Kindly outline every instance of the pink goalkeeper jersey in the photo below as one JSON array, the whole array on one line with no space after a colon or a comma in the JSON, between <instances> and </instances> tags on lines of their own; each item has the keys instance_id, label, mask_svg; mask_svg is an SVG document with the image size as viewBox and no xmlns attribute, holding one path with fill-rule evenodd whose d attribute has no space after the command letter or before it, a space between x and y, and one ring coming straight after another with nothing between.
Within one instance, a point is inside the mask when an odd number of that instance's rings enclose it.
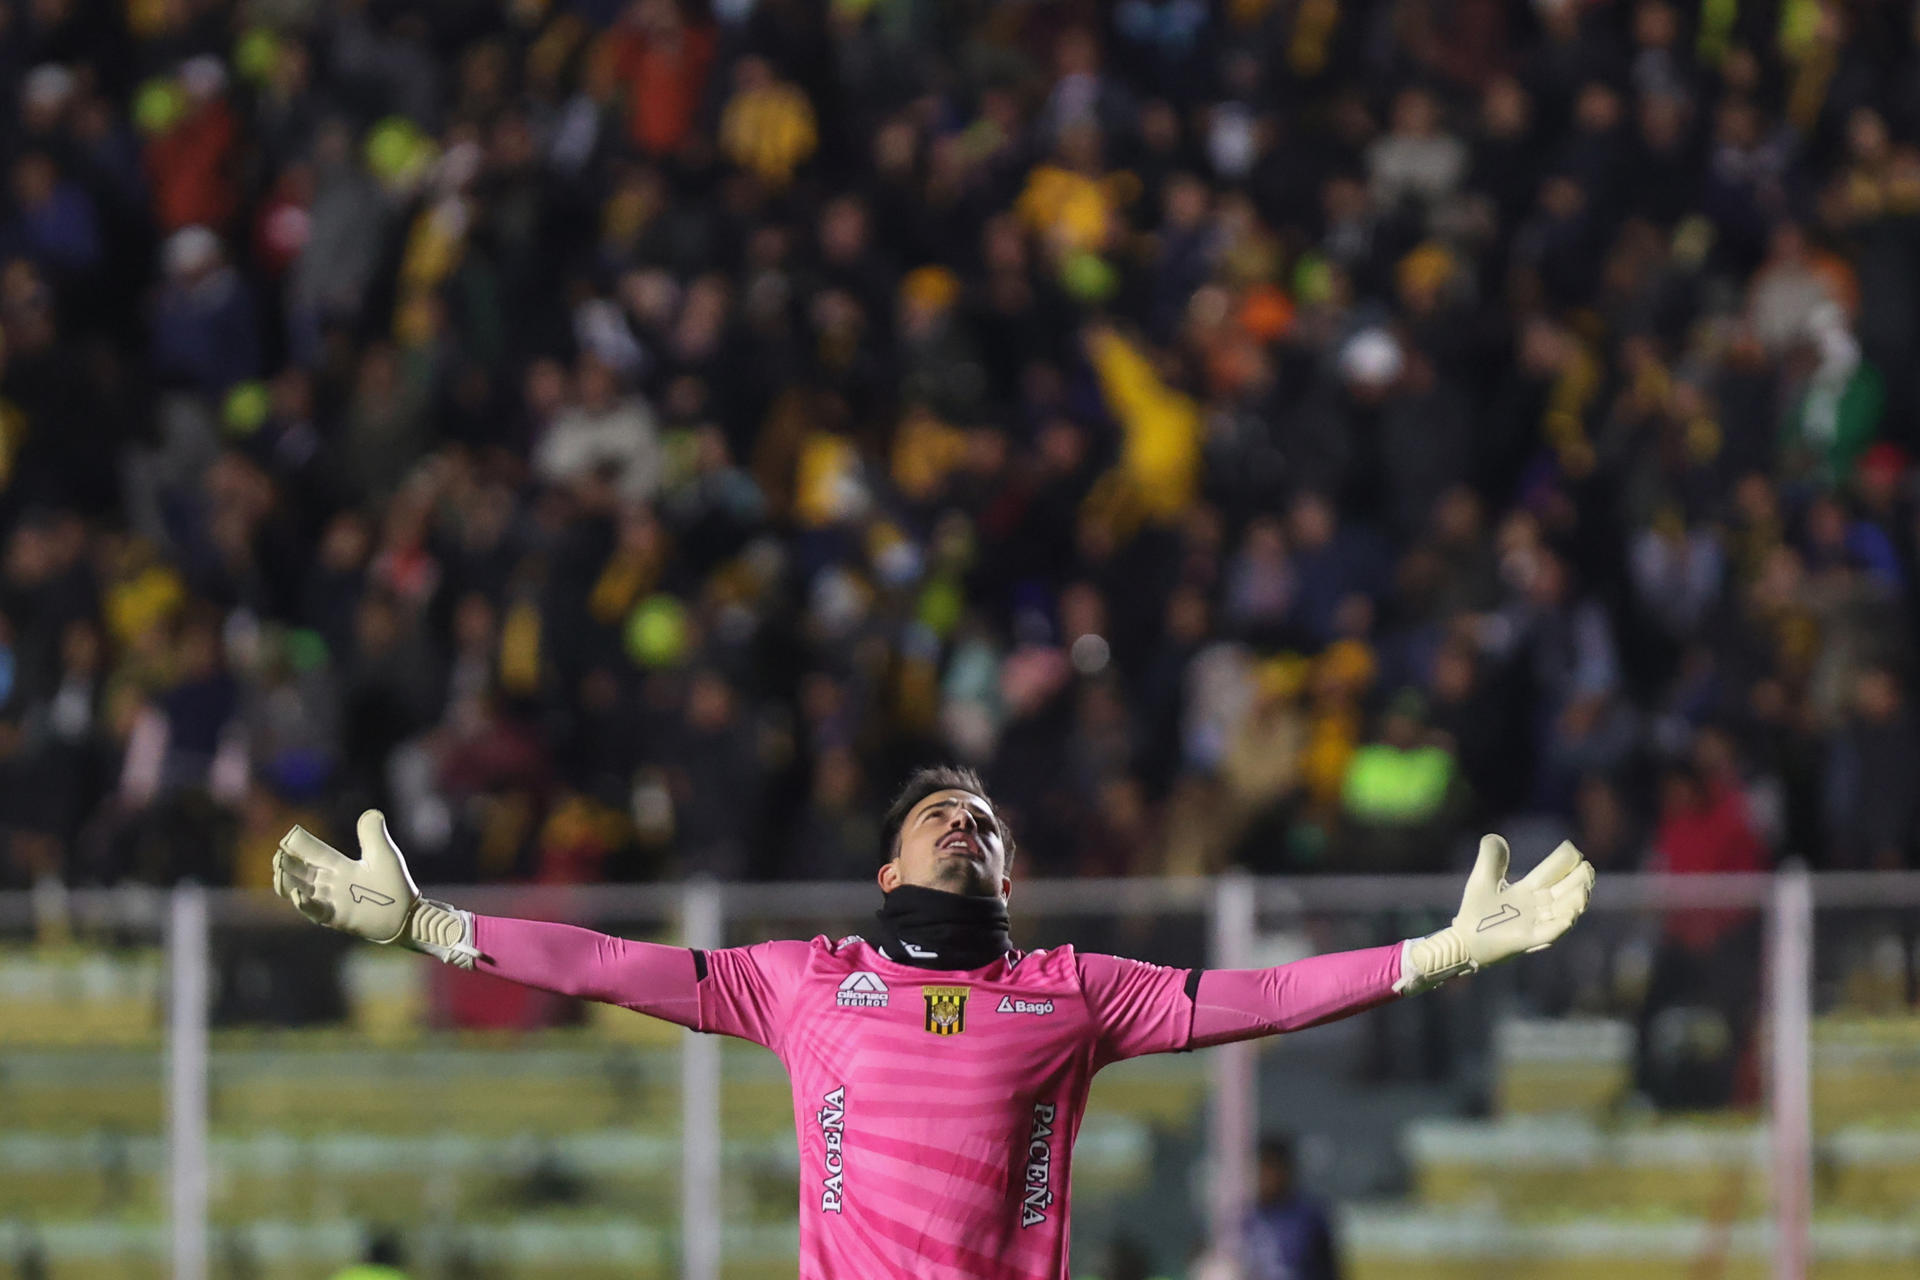
<instances>
[{"instance_id":1,"label":"pink goalkeeper jersey","mask_svg":"<svg viewBox=\"0 0 1920 1280\"><path fill-rule=\"evenodd\" d=\"M791 1077L800 1155L800 1277L804 1280L1064 1280L1068 1275L1068 1207L1072 1148L1094 1073L1111 1062L1289 1030L1339 1017L1388 999L1399 974L1399 946L1323 956L1264 971L1189 971L1065 948L1011 954L979 970L942 972L897 964L863 939L783 941L705 952L630 941L562 925L476 916L480 970L567 994L623 1005L699 1030L738 1036L773 1050Z\"/></svg>"}]
</instances>

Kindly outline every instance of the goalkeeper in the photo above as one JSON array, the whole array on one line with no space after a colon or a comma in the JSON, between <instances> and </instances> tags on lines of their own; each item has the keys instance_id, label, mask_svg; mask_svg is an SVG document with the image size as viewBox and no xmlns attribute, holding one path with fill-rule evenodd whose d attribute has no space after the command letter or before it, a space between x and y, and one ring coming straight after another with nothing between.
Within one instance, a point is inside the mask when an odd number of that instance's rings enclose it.
<instances>
[{"instance_id":1,"label":"goalkeeper","mask_svg":"<svg viewBox=\"0 0 1920 1280\"><path fill-rule=\"evenodd\" d=\"M1065 948L1019 952L1008 940L1013 840L972 771L939 768L917 771L888 812L878 882L884 896L866 937L769 942L708 952L622 939L571 926L473 914L419 895L379 811L361 815L357 861L296 826L274 855L274 888L310 919L379 943L400 943L449 962L559 993L616 1004L697 1030L746 1038L777 1053L791 1078L800 1152L800 1277L811 1280L913 1275L948 1280L1064 1280L1068 1273L1070 1157L1093 1075L1107 1064L1140 1055L1205 1047L1317 1025L1551 944L1586 910L1595 870L1565 842L1516 884L1507 883L1509 847L1497 834L1484 837L1457 916L1432 936L1257 970L1185 970Z\"/></svg>"}]
</instances>

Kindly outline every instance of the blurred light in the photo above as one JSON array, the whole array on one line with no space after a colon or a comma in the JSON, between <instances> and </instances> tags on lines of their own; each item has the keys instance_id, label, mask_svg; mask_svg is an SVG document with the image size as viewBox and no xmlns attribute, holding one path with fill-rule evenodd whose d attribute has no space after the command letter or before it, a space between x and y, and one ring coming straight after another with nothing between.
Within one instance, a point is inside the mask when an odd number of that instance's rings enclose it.
<instances>
[{"instance_id":1,"label":"blurred light","mask_svg":"<svg viewBox=\"0 0 1920 1280\"><path fill-rule=\"evenodd\" d=\"M1078 637L1073 643L1070 650L1070 658L1073 666L1080 674L1089 676L1097 674L1106 668L1110 659L1110 646L1103 637L1090 633Z\"/></svg>"},{"instance_id":2,"label":"blurred light","mask_svg":"<svg viewBox=\"0 0 1920 1280\"><path fill-rule=\"evenodd\" d=\"M270 76L279 55L279 40L270 28L254 27L242 33L234 47L234 64L241 77L255 84L264 83Z\"/></svg>"},{"instance_id":3,"label":"blurred light","mask_svg":"<svg viewBox=\"0 0 1920 1280\"><path fill-rule=\"evenodd\" d=\"M136 126L142 133L151 135L169 130L185 112L185 95L172 81L156 79L147 82L135 94L132 113Z\"/></svg>"},{"instance_id":4,"label":"blurred light","mask_svg":"<svg viewBox=\"0 0 1920 1280\"><path fill-rule=\"evenodd\" d=\"M640 666L655 668L674 665L684 656L688 645L688 627L685 607L676 597L662 593L648 597L637 606L628 617L625 636L628 654Z\"/></svg>"}]
</instances>

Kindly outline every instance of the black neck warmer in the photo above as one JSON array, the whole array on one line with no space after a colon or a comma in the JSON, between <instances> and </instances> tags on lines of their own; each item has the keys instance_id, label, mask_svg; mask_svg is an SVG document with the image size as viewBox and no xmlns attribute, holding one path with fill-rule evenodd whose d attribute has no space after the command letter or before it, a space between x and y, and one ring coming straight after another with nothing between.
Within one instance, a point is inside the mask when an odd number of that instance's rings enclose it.
<instances>
[{"instance_id":1,"label":"black neck warmer","mask_svg":"<svg viewBox=\"0 0 1920 1280\"><path fill-rule=\"evenodd\" d=\"M1001 899L958 894L914 885L902 885L884 896L874 931L881 949L888 958L904 965L941 970L969 970L983 967L1004 956L1011 948L1007 906Z\"/></svg>"}]
</instances>

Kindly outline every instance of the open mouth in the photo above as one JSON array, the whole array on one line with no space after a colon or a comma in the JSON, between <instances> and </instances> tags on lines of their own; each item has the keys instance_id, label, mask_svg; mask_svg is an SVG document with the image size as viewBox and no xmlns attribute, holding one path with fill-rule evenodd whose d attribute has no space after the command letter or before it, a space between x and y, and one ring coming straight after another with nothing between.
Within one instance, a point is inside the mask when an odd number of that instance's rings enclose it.
<instances>
[{"instance_id":1,"label":"open mouth","mask_svg":"<svg viewBox=\"0 0 1920 1280\"><path fill-rule=\"evenodd\" d=\"M944 838L937 847L943 852L958 852L970 857L980 856L980 847L973 838L962 833L957 833Z\"/></svg>"}]
</instances>

